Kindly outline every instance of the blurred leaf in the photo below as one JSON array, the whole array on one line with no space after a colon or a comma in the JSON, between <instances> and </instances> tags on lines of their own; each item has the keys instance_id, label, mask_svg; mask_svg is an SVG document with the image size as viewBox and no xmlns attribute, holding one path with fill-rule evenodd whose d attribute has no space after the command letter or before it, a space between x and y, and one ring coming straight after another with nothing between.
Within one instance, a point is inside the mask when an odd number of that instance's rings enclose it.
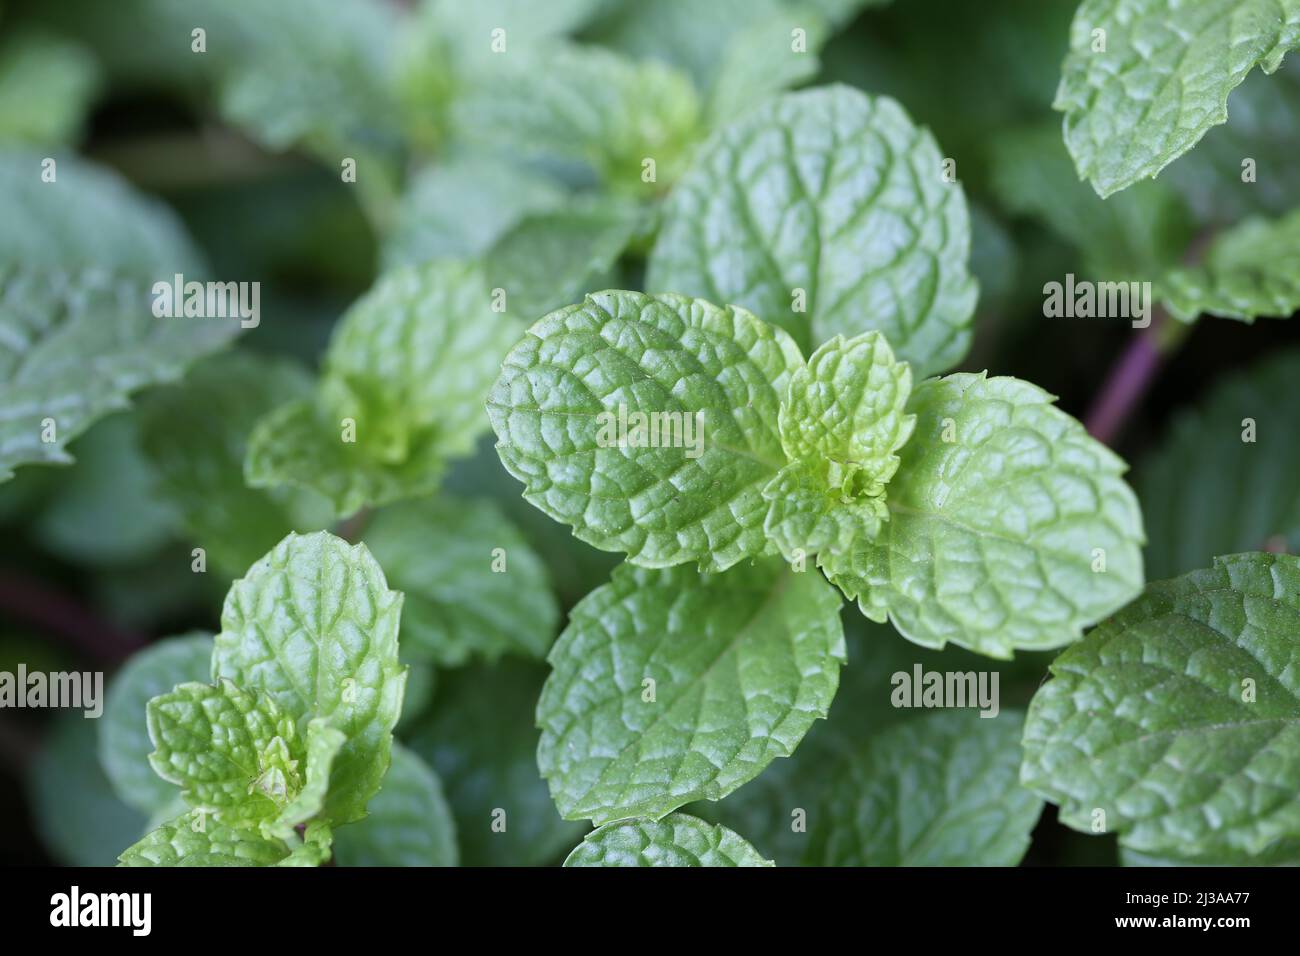
<instances>
[{"instance_id":1,"label":"blurred leaf","mask_svg":"<svg viewBox=\"0 0 1300 956\"><path fill-rule=\"evenodd\" d=\"M51 501L33 525L34 536L46 549L70 561L88 564L120 564L148 556L175 539L179 520L174 508L154 495L155 470L139 449L139 414L115 414L99 422L70 445L77 462L67 471L59 474Z\"/></svg>"},{"instance_id":2,"label":"blurred leaf","mask_svg":"<svg viewBox=\"0 0 1300 956\"><path fill-rule=\"evenodd\" d=\"M188 682L207 682L211 677L212 635L199 632L154 643L132 657L108 685L104 711L98 723L98 758L119 797L146 814L171 805L179 795L179 788L157 776L150 764L148 755L155 749L147 729L146 706L152 698L169 692L178 684Z\"/></svg>"},{"instance_id":3,"label":"blurred leaf","mask_svg":"<svg viewBox=\"0 0 1300 956\"><path fill-rule=\"evenodd\" d=\"M797 86L816 75L820 67L819 52L828 37L829 28L825 18L811 4L776 9L762 18L746 24L744 28L732 36L722 55L722 61L709 94L707 113L709 127L724 125L736 119L773 95Z\"/></svg>"},{"instance_id":4,"label":"blurred leaf","mask_svg":"<svg viewBox=\"0 0 1300 956\"><path fill-rule=\"evenodd\" d=\"M529 215L501 238L485 256L484 273L489 286L506 290L508 312L530 324L552 310L581 300L585 294L610 284L607 280L644 217L638 205L610 198L584 197L572 200L560 208Z\"/></svg>"},{"instance_id":5,"label":"blurred leaf","mask_svg":"<svg viewBox=\"0 0 1300 956\"><path fill-rule=\"evenodd\" d=\"M1090 274L1113 282L1125 278L1153 281L1182 258L1194 236L1191 218L1180 195L1165 181L1145 182L1103 201L1088 184L1079 181L1056 124L1020 128L1000 133L990 144L992 188L1000 201L1012 213L1033 217L1079 249Z\"/></svg>"},{"instance_id":6,"label":"blurred leaf","mask_svg":"<svg viewBox=\"0 0 1300 956\"><path fill-rule=\"evenodd\" d=\"M462 665L472 654L492 660L508 652L541 659L555 637L559 613L549 588L545 567L509 521L488 501L436 497L389 507L375 515L364 531L364 541L384 569L391 586L405 593L400 640L404 655L446 666Z\"/></svg>"},{"instance_id":7,"label":"blurred leaf","mask_svg":"<svg viewBox=\"0 0 1300 956\"><path fill-rule=\"evenodd\" d=\"M579 841L587 826L561 820L537 768L536 753L539 734L534 725L534 707L546 672L542 666L506 659L494 666L475 665L449 673L441 682L432 712L410 734L407 744L439 773L454 813L463 865L531 866L549 864Z\"/></svg>"},{"instance_id":8,"label":"blurred leaf","mask_svg":"<svg viewBox=\"0 0 1300 956\"><path fill-rule=\"evenodd\" d=\"M438 777L413 751L395 742L392 753L392 762L379 791L368 805L368 816L360 822L336 830L334 846L335 862L343 866L407 866L450 867L458 864L455 823Z\"/></svg>"},{"instance_id":9,"label":"blurred leaf","mask_svg":"<svg viewBox=\"0 0 1300 956\"><path fill-rule=\"evenodd\" d=\"M475 0L471 4L458 0L424 0L422 14L424 29L445 38L448 51L462 70L484 69L496 52L493 47L494 31L500 30L501 53L531 55L544 51L551 41L578 29L611 0Z\"/></svg>"},{"instance_id":10,"label":"blurred leaf","mask_svg":"<svg viewBox=\"0 0 1300 956\"><path fill-rule=\"evenodd\" d=\"M0 207L7 211L0 225L0 392L0 480L10 477L15 466L31 462L68 463L66 444L104 414L123 407L129 395L145 385L175 380L191 361L220 347L239 330L236 320L207 318L155 318L148 295L154 281L171 281L173 274L202 269L198 256L169 210L137 194L118 177L69 156L58 160L56 182L42 182L42 157L31 152L0 153ZM51 442L44 423L52 419L57 430Z\"/></svg>"},{"instance_id":11,"label":"blurred leaf","mask_svg":"<svg viewBox=\"0 0 1300 956\"><path fill-rule=\"evenodd\" d=\"M1173 317L1187 322L1205 314L1251 322L1260 317L1288 318L1300 308L1300 208L1277 220L1250 219L1217 236L1200 264L1174 270L1163 277L1158 291Z\"/></svg>"},{"instance_id":12,"label":"blurred leaf","mask_svg":"<svg viewBox=\"0 0 1300 956\"><path fill-rule=\"evenodd\" d=\"M52 723L45 745L28 774L27 791L36 829L53 855L69 866L113 866L122 847L135 842L145 826L145 816L117 799L96 757L97 740L96 721L84 718L80 711L57 713Z\"/></svg>"},{"instance_id":13,"label":"blurred leaf","mask_svg":"<svg viewBox=\"0 0 1300 956\"><path fill-rule=\"evenodd\" d=\"M1019 784L1020 737L1024 724L1023 713L1007 710L988 720L968 711L940 711L897 725L874 737L842 767L813 816L806 864L828 866L1014 866L1024 854L1044 803Z\"/></svg>"},{"instance_id":14,"label":"blurred leaf","mask_svg":"<svg viewBox=\"0 0 1300 956\"><path fill-rule=\"evenodd\" d=\"M564 192L547 177L503 159L481 156L464 156L417 171L399 207L396 222L384 248L383 260L386 268L407 264L417 264L435 258L476 257L488 249L527 215L557 209L564 202Z\"/></svg>"},{"instance_id":15,"label":"blurred leaf","mask_svg":"<svg viewBox=\"0 0 1300 956\"><path fill-rule=\"evenodd\" d=\"M552 157L589 165L610 188L626 193L654 193L659 187L643 181L645 159L655 160L655 183L671 183L684 165L689 147L698 134L700 104L688 78L663 63L634 61L603 48L570 46L554 49L536 57L502 57L498 67L476 78L454 105L454 123L458 135L514 155Z\"/></svg>"},{"instance_id":16,"label":"blurred leaf","mask_svg":"<svg viewBox=\"0 0 1300 956\"><path fill-rule=\"evenodd\" d=\"M181 384L152 392L143 399L140 412L143 447L157 473L157 495L179 509L194 544L204 548L210 562L232 577L240 574L291 531L315 531L329 523L332 514L327 503L314 494L285 488L255 489L246 486L243 468L249 434L260 417L283 402L311 393L311 378L300 366L285 360L267 358L251 352L235 351L197 364Z\"/></svg>"},{"instance_id":17,"label":"blurred leaf","mask_svg":"<svg viewBox=\"0 0 1300 956\"><path fill-rule=\"evenodd\" d=\"M1272 548L1300 551L1300 444L1295 439L1295 422L1300 419L1300 352L1292 350L1226 376L1193 408L1184 409L1174 419L1161 443L1140 461L1136 484L1150 540L1145 552L1149 580L1159 580L1202 567L1209 556Z\"/></svg>"},{"instance_id":18,"label":"blurred leaf","mask_svg":"<svg viewBox=\"0 0 1300 956\"><path fill-rule=\"evenodd\" d=\"M62 147L78 139L91 103L99 90L100 76L94 56L80 44L39 31L11 35L0 49L0 142Z\"/></svg>"}]
</instances>

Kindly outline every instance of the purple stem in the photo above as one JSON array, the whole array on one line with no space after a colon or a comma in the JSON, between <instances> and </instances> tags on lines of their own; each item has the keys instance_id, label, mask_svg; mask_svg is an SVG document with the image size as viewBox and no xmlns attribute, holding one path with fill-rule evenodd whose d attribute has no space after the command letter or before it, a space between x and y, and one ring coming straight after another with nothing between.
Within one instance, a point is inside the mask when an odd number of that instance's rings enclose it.
<instances>
[{"instance_id":1,"label":"purple stem","mask_svg":"<svg viewBox=\"0 0 1300 956\"><path fill-rule=\"evenodd\" d=\"M1110 446L1122 430L1132 410L1138 405L1150 386L1161 363L1162 353L1158 343L1158 330L1162 324L1163 314L1158 311L1151 324L1135 338L1111 370L1096 400L1086 416L1085 425L1088 432L1099 441Z\"/></svg>"},{"instance_id":2,"label":"purple stem","mask_svg":"<svg viewBox=\"0 0 1300 956\"><path fill-rule=\"evenodd\" d=\"M107 663L114 663L123 660L146 643L140 635L113 627L75 601L35 580L7 569L0 577L0 607L45 632L63 637L67 642L92 659Z\"/></svg>"}]
</instances>

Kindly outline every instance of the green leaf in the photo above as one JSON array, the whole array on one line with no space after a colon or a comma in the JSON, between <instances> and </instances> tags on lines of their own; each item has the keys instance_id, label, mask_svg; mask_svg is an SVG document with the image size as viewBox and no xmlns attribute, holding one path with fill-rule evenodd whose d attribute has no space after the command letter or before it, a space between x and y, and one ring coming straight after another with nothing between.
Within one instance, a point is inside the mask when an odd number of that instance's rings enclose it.
<instances>
[{"instance_id":1,"label":"green leaf","mask_svg":"<svg viewBox=\"0 0 1300 956\"><path fill-rule=\"evenodd\" d=\"M245 691L226 679L216 686L194 682L179 684L174 690L150 700L147 710L148 730L156 748L148 759L159 776L182 787L182 795L192 807L209 809L218 821L235 826L248 826L277 815L302 787L301 761L305 750L298 738L292 716L284 715L270 698Z\"/></svg>"},{"instance_id":2,"label":"green leaf","mask_svg":"<svg viewBox=\"0 0 1300 956\"><path fill-rule=\"evenodd\" d=\"M1288 51L1300 44L1300 4L1295 0L1084 0L1075 16L1054 108L1065 114L1064 135L1081 177L1089 179L1102 198L1157 173L1175 159L1192 148L1211 127L1228 121L1227 98L1256 66L1273 74Z\"/></svg>"},{"instance_id":3,"label":"green leaf","mask_svg":"<svg viewBox=\"0 0 1300 956\"><path fill-rule=\"evenodd\" d=\"M1030 707L1024 738L1023 783L1059 805L1061 822L1088 833L1102 811L1107 832L1118 832L1124 845L1140 852L1212 859L1223 854L1262 854L1278 841L1300 839L1300 563L1293 556L1252 553L1216 558L1213 567L1150 585L1142 596L1052 663L1052 678L1038 691Z\"/></svg>"},{"instance_id":4,"label":"green leaf","mask_svg":"<svg viewBox=\"0 0 1300 956\"><path fill-rule=\"evenodd\" d=\"M535 705L545 674L544 668L529 662L506 658L493 666L475 664L442 675L431 712L413 729L406 743L435 770L444 784L447 800L453 809L462 865L470 866L531 866L552 864L579 840L588 828L561 819L537 770L538 733L534 724Z\"/></svg>"},{"instance_id":5,"label":"green leaf","mask_svg":"<svg viewBox=\"0 0 1300 956\"><path fill-rule=\"evenodd\" d=\"M564 867L733 867L737 866L760 867L775 865L740 836L723 826L710 824L686 814L677 813L657 821L639 819L613 823L591 832L565 861Z\"/></svg>"},{"instance_id":6,"label":"green leaf","mask_svg":"<svg viewBox=\"0 0 1300 956\"><path fill-rule=\"evenodd\" d=\"M145 814L119 800L95 757L97 720L86 719L81 711L57 712L23 782L33 830L54 859L72 866L111 866L120 848L138 837L145 825ZM8 792L21 804L10 783Z\"/></svg>"},{"instance_id":7,"label":"green leaf","mask_svg":"<svg viewBox=\"0 0 1300 956\"><path fill-rule=\"evenodd\" d=\"M369 803L369 815L361 822L341 828L335 837L334 852L336 864L346 866L457 866L458 859L454 818L444 796L440 778L415 753L399 744L393 744L392 765L379 792Z\"/></svg>"},{"instance_id":8,"label":"green leaf","mask_svg":"<svg viewBox=\"0 0 1300 956\"><path fill-rule=\"evenodd\" d=\"M1042 801L1018 784L1019 739L1024 723L1023 714L1004 710L996 717L986 719L968 711L937 712L900 723L874 737L840 769L810 827L810 843L806 864L827 866L1014 866L1021 861L1042 808Z\"/></svg>"},{"instance_id":9,"label":"green leaf","mask_svg":"<svg viewBox=\"0 0 1300 956\"><path fill-rule=\"evenodd\" d=\"M51 499L32 525L32 532L43 548L77 564L108 566L142 562L176 539L179 525L177 511L154 493L155 472L139 448L140 419L136 413L118 413L101 420L70 445L77 460L74 466L51 475Z\"/></svg>"},{"instance_id":10,"label":"green leaf","mask_svg":"<svg viewBox=\"0 0 1300 956\"><path fill-rule=\"evenodd\" d=\"M503 53L512 56L522 52L529 55L545 51L549 43L580 28L595 15L608 0L548 0L544 4L531 0L477 0L472 5L455 0L428 0L421 11L428 28L447 38L448 53L462 71L482 70ZM500 39L506 44L498 51L493 48L495 30L504 31Z\"/></svg>"},{"instance_id":11,"label":"green leaf","mask_svg":"<svg viewBox=\"0 0 1300 956\"><path fill-rule=\"evenodd\" d=\"M966 355L978 287L968 271L969 219L961 184L944 181L943 157L930 133L917 127L896 102L838 85L781 96L712 136L669 198L661 231L648 265L646 287L740 305L789 331L806 354L836 333L851 336L874 329L883 333L898 355L923 375L946 370Z\"/></svg>"},{"instance_id":12,"label":"green leaf","mask_svg":"<svg viewBox=\"0 0 1300 956\"><path fill-rule=\"evenodd\" d=\"M695 560L704 570L720 570L771 550L761 527L766 509L761 489L785 463L777 430L778 408L791 374L803 364L795 344L787 335L742 309L720 307L675 295L651 296L633 292L602 292L541 319L509 354L488 401L488 413L499 440L496 448L508 471L526 484L525 497L548 515L573 527L575 536L602 550L626 552L633 563L656 568ZM637 430L635 414L644 414L646 428Z\"/></svg>"},{"instance_id":13,"label":"green leaf","mask_svg":"<svg viewBox=\"0 0 1300 956\"><path fill-rule=\"evenodd\" d=\"M900 464L896 451L906 443L915 425L915 416L903 414L911 389L911 368L896 361L882 335L871 331L847 341L838 335L815 351L807 365L794 373L778 418L783 448L791 462L763 491L770 505L764 529L788 558L797 550L809 555L821 549L850 550L859 537L873 537L888 517L884 490Z\"/></svg>"},{"instance_id":14,"label":"green leaf","mask_svg":"<svg viewBox=\"0 0 1300 956\"><path fill-rule=\"evenodd\" d=\"M499 357L517 338L522 324L496 311L479 268L455 261L435 261L417 268L403 268L387 274L346 313L334 333L325 362L317 403L294 401L265 416L250 437L247 464L249 483L259 488L287 482L319 491L333 502L339 515L436 490L445 460L469 453L486 425L481 405L499 368Z\"/></svg>"},{"instance_id":15,"label":"green leaf","mask_svg":"<svg viewBox=\"0 0 1300 956\"><path fill-rule=\"evenodd\" d=\"M243 468L249 434L261 416L281 404L310 393L311 379L296 363L236 350L198 363L187 376L183 384L151 392L140 405L141 445L157 473L157 495L179 508L194 544L202 546L211 562L233 575L241 572L274 546L289 530L311 531L328 523L332 513L327 503L312 494L289 489L253 489L245 484Z\"/></svg>"},{"instance_id":16,"label":"green leaf","mask_svg":"<svg viewBox=\"0 0 1300 956\"><path fill-rule=\"evenodd\" d=\"M528 216L557 209L566 200L563 190L549 178L507 159L476 155L455 156L434 166L421 169L412 178L411 183L398 208L396 222L383 250L383 262L387 268L421 263L436 258L476 257L488 251L496 242Z\"/></svg>"},{"instance_id":17,"label":"green leaf","mask_svg":"<svg viewBox=\"0 0 1300 956\"><path fill-rule=\"evenodd\" d=\"M80 44L44 32L30 32L11 36L0 50L0 142L62 147L78 138L87 113L100 84L100 72L93 54Z\"/></svg>"},{"instance_id":18,"label":"green leaf","mask_svg":"<svg viewBox=\"0 0 1300 956\"><path fill-rule=\"evenodd\" d=\"M322 811L329 788L333 763L347 739L341 731L333 727L323 718L314 718L307 724L305 751L305 768L302 786L295 796L282 806L273 820L261 822L263 835L288 840L292 839L295 827L317 817ZM323 859L305 865L317 865Z\"/></svg>"},{"instance_id":19,"label":"green leaf","mask_svg":"<svg viewBox=\"0 0 1300 956\"><path fill-rule=\"evenodd\" d=\"M537 706L537 721L543 732L537 761L564 818L591 820L598 825L630 816L660 817L696 799L719 800L755 776L775 758L789 756L817 718L825 717L836 690L845 652L838 597L815 572L795 573L780 561L772 560L709 576L685 567L656 571L620 566L610 582L579 603L549 657L553 670Z\"/></svg>"},{"instance_id":20,"label":"green leaf","mask_svg":"<svg viewBox=\"0 0 1300 956\"><path fill-rule=\"evenodd\" d=\"M1300 419L1300 353L1292 349L1218 382L1196 408L1180 411L1161 442L1141 461L1136 484L1150 538L1145 555L1149 578L1158 579L1197 569L1206 555L1255 550L1300 551L1300 491L1294 478L1300 471L1300 445L1294 439L1294 422Z\"/></svg>"},{"instance_id":21,"label":"green leaf","mask_svg":"<svg viewBox=\"0 0 1300 956\"><path fill-rule=\"evenodd\" d=\"M610 50L594 47L558 46L536 54L493 57L493 68L475 79L455 103L453 119L458 135L509 154L565 160L586 165L612 189L629 193L654 192L655 184L674 181L698 132L700 105L689 78L663 63L634 61ZM645 159L655 160L655 179L649 183L643 180Z\"/></svg>"},{"instance_id":22,"label":"green leaf","mask_svg":"<svg viewBox=\"0 0 1300 956\"><path fill-rule=\"evenodd\" d=\"M849 554L822 553L819 560L829 576L874 621L889 618L906 638L937 649L951 642L989 656L1007 658L1017 649L1050 649L1077 639L1082 629L1120 608L1142 587L1142 521L1136 498L1121 476L1127 466L1118 457L1088 435L1077 421L1053 406L1053 396L1018 379L961 373L920 383L907 408L918 417L916 428L888 490L889 520L878 538Z\"/></svg>"},{"instance_id":23,"label":"green leaf","mask_svg":"<svg viewBox=\"0 0 1300 956\"><path fill-rule=\"evenodd\" d=\"M1203 265L1170 271L1160 282L1159 294L1174 317L1189 323L1202 313L1250 322L1261 316L1287 318L1300 309L1300 208L1277 220L1250 219L1217 236L1207 253Z\"/></svg>"},{"instance_id":24,"label":"green leaf","mask_svg":"<svg viewBox=\"0 0 1300 956\"><path fill-rule=\"evenodd\" d=\"M632 202L604 197L583 197L557 209L528 216L498 242L486 256L484 270L490 286L506 290L507 312L530 323L552 310L581 298L587 291L604 286L644 217L641 208Z\"/></svg>"},{"instance_id":25,"label":"green leaf","mask_svg":"<svg viewBox=\"0 0 1300 956\"><path fill-rule=\"evenodd\" d=\"M174 800L179 795L174 785L158 777L149 763L149 754L153 749L146 718L146 706L151 699L169 692L178 684L207 681L209 675L213 641L211 634L196 633L153 644L131 658L108 685L102 718L98 723L100 761L117 794L126 802L143 812L150 813Z\"/></svg>"},{"instance_id":26,"label":"green leaf","mask_svg":"<svg viewBox=\"0 0 1300 956\"><path fill-rule=\"evenodd\" d=\"M826 19L810 4L774 10L762 18L747 24L729 39L709 95L707 113L709 127L715 127L732 121L772 96L814 77L820 69L819 51L828 38L829 29Z\"/></svg>"},{"instance_id":27,"label":"green leaf","mask_svg":"<svg viewBox=\"0 0 1300 956\"><path fill-rule=\"evenodd\" d=\"M1126 277L1145 282L1178 264L1193 239L1194 225L1182 197L1166 181L1140 183L1124 193L1102 201L1087 184L1080 182L1060 137L1059 124L1042 124L1031 127L1000 131L991 146L991 182L1000 203L1009 211L1036 219L1081 251L1088 274L1111 282Z\"/></svg>"},{"instance_id":28,"label":"green leaf","mask_svg":"<svg viewBox=\"0 0 1300 956\"><path fill-rule=\"evenodd\" d=\"M166 867L183 866L196 867L267 866L278 864L288 858L291 851L283 842L262 837L254 830L228 826L220 823L201 811L194 810L153 830L119 856L120 865L130 867Z\"/></svg>"},{"instance_id":29,"label":"green leaf","mask_svg":"<svg viewBox=\"0 0 1300 956\"><path fill-rule=\"evenodd\" d=\"M488 501L438 497L392 506L374 515L363 537L393 585L405 593L401 637L402 651L414 660L430 661L442 666L458 666L475 654L491 660L510 652L541 659L554 638L559 611L550 590L545 567L512 524Z\"/></svg>"},{"instance_id":30,"label":"green leaf","mask_svg":"<svg viewBox=\"0 0 1300 956\"><path fill-rule=\"evenodd\" d=\"M324 814L336 826L361 818L388 766L392 732L401 708L405 671L398 663L397 642L402 595L388 589L382 570L363 545L352 545L326 532L289 536L231 586L222 615L222 632L215 638L213 677L229 679L246 690L266 694L298 722L300 733L311 719L321 717L348 737L333 765Z\"/></svg>"},{"instance_id":31,"label":"green leaf","mask_svg":"<svg viewBox=\"0 0 1300 956\"><path fill-rule=\"evenodd\" d=\"M7 211L0 229L0 401L0 481L23 463L69 463L66 444L99 418L126 405L129 395L145 386L176 379L193 360L224 345L238 330L237 320L154 317L149 292L154 281L170 281L176 272L193 274L202 269L200 258L173 215L162 206L139 195L115 175L69 156L57 159L55 182L42 182L42 155L13 151L0 154L0 206Z\"/></svg>"}]
</instances>

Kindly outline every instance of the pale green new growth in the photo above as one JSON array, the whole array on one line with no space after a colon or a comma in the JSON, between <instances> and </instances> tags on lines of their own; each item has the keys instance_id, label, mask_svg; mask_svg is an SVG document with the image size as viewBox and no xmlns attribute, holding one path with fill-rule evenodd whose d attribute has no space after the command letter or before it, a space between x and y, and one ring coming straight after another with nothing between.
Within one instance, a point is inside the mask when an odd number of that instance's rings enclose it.
<instances>
[{"instance_id":1,"label":"pale green new growth","mask_svg":"<svg viewBox=\"0 0 1300 956\"><path fill-rule=\"evenodd\" d=\"M316 490L331 500L340 517L361 508L433 492L447 460L467 454L485 426L480 405L499 369L499 357L517 338L523 323L493 308L493 297L478 266L440 259L417 268L400 268L386 275L346 313L335 332L325 362L317 401L300 400L283 406L263 419L250 437L246 469L251 485L259 488L287 482Z\"/></svg>"},{"instance_id":2,"label":"pale green new growth","mask_svg":"<svg viewBox=\"0 0 1300 956\"><path fill-rule=\"evenodd\" d=\"M647 273L646 288L741 305L790 332L806 354L834 334L854 335L871 330L883 332L897 354L924 375L944 371L966 355L978 287L967 269L970 236L966 203L960 183L945 175L944 159L930 133L916 126L896 102L839 85L781 96L717 133L703 145L670 197Z\"/></svg>"},{"instance_id":3,"label":"pale green new growth","mask_svg":"<svg viewBox=\"0 0 1300 956\"><path fill-rule=\"evenodd\" d=\"M1060 805L1060 819L1076 829L1091 833L1102 811L1107 832L1118 832L1124 845L1141 852L1203 858L1264 853L1273 843L1300 839L1300 579L1300 558L1251 552L1216 559L1214 567L1150 585L1142 597L1096 629L1051 664L1052 679L1039 690L1030 706L1024 738L1023 783Z\"/></svg>"},{"instance_id":4,"label":"pale green new growth","mask_svg":"<svg viewBox=\"0 0 1300 956\"><path fill-rule=\"evenodd\" d=\"M401 709L405 670L398 662L397 643L402 594L389 590L382 571L363 545L353 546L324 532L304 536L290 535L230 588L222 615L222 631L216 638L213 660L213 677L230 679L244 689L269 695L305 729L309 720L320 716L347 738L334 760L324 812L335 826L361 818L388 765L392 733Z\"/></svg>"},{"instance_id":5,"label":"pale green new growth","mask_svg":"<svg viewBox=\"0 0 1300 956\"><path fill-rule=\"evenodd\" d=\"M814 572L796 573L777 560L770 560L716 574L701 574L687 567L656 571L621 565L610 582L579 602L549 658L553 671L538 702L537 719L543 732L537 759L563 817L602 823L633 816L657 818L697 799L719 800L753 777L775 758L789 756L816 719L825 716L834 695L845 654L838 595Z\"/></svg>"},{"instance_id":6,"label":"pale green new growth","mask_svg":"<svg viewBox=\"0 0 1300 956\"><path fill-rule=\"evenodd\" d=\"M778 431L778 412L791 375L803 364L791 337L740 308L724 308L681 296L612 291L589 295L583 303L559 310L540 320L508 355L488 401L488 414L499 440L496 448L507 469L525 484L525 497L548 515L573 527L576 536L602 550L625 551L633 563L654 568L695 561L705 570L721 570L772 550L762 530L766 507L761 490L785 463Z\"/></svg>"},{"instance_id":7,"label":"pale green new growth","mask_svg":"<svg viewBox=\"0 0 1300 956\"><path fill-rule=\"evenodd\" d=\"M610 824L593 831L568 855L564 867L769 867L774 865L739 835L721 825L712 825L686 814L676 813L658 821L639 819Z\"/></svg>"},{"instance_id":8,"label":"pale green new growth","mask_svg":"<svg viewBox=\"0 0 1300 956\"><path fill-rule=\"evenodd\" d=\"M1278 220L1250 219L1218 236L1207 252L1204 263L1198 266L1173 270L1162 278L1158 292L1172 315L1188 323L1203 313L1250 322L1259 317L1289 317L1300 308L1300 209Z\"/></svg>"},{"instance_id":9,"label":"pale green new growth","mask_svg":"<svg viewBox=\"0 0 1300 956\"><path fill-rule=\"evenodd\" d=\"M831 783L810 828L805 864L827 866L1015 866L1021 861L1042 808L1042 801L1019 784L1017 777L1023 714L1006 710L989 719L969 711L948 711L898 723L868 740L865 747L846 761Z\"/></svg>"},{"instance_id":10,"label":"pale green new growth","mask_svg":"<svg viewBox=\"0 0 1300 956\"><path fill-rule=\"evenodd\" d=\"M1155 174L1193 147L1211 127L1228 121L1227 97L1257 65L1267 74L1276 71L1287 52L1300 44L1300 0L1084 0L1076 13L1054 107L1065 114L1064 136L1081 177L1089 179L1102 198Z\"/></svg>"},{"instance_id":11,"label":"pale green new growth","mask_svg":"<svg viewBox=\"0 0 1300 956\"><path fill-rule=\"evenodd\" d=\"M271 699L242 690L227 679L216 685L185 683L150 701L147 710L149 734L156 748L148 759L159 776L181 786L184 799L193 807L207 809L222 823L246 826L276 816L302 788L304 747L298 737L292 717L284 715Z\"/></svg>"},{"instance_id":12,"label":"pale green new growth","mask_svg":"<svg viewBox=\"0 0 1300 956\"><path fill-rule=\"evenodd\" d=\"M875 540L849 553L823 553L818 559L830 578L874 620L890 618L901 634L925 646L940 647L951 642L994 657L1010 657L1015 649L1047 649L1074 641L1084 629L1122 606L1141 590L1143 531L1137 500L1121 476L1127 466L1069 416L1052 406L1052 396L1024 381L962 373L920 383L907 408L918 420L887 493L890 519Z\"/></svg>"},{"instance_id":13,"label":"pale green new growth","mask_svg":"<svg viewBox=\"0 0 1300 956\"><path fill-rule=\"evenodd\" d=\"M195 810L155 829L121 855L120 865L129 867L180 866L220 867L277 865L289 857L292 851L284 842L263 837L254 829L236 828L217 822L208 814Z\"/></svg>"},{"instance_id":14,"label":"pale green new growth","mask_svg":"<svg viewBox=\"0 0 1300 956\"><path fill-rule=\"evenodd\" d=\"M807 555L825 549L849 552L860 539L864 543L879 532L881 523L888 519L885 488L899 466L898 450L907 442L915 425L915 416L903 414L911 389L911 371L905 363L898 363L883 336L873 331L847 341L840 335L820 347L792 377L779 417L782 446L791 463L763 490L770 507L764 529L788 558L797 550Z\"/></svg>"}]
</instances>

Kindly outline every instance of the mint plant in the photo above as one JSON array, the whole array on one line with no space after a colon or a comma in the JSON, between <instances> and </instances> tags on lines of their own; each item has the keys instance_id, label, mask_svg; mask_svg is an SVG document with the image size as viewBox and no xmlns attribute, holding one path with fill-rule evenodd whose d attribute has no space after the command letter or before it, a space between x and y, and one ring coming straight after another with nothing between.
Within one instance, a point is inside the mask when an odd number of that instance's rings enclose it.
<instances>
[{"instance_id":1,"label":"mint plant","mask_svg":"<svg viewBox=\"0 0 1300 956\"><path fill-rule=\"evenodd\" d=\"M5 725L0 763L33 752L20 776L34 828L3 843L67 863L102 865L694 866L1283 865L1300 859L1294 724L1297 566L1292 324L1300 299L1298 10L1290 0L1084 0L1069 4L947 0L475 0L123 0L4 5L0 72L0 706L10 671L79 669L108 676L102 719L33 713Z\"/></svg>"}]
</instances>

